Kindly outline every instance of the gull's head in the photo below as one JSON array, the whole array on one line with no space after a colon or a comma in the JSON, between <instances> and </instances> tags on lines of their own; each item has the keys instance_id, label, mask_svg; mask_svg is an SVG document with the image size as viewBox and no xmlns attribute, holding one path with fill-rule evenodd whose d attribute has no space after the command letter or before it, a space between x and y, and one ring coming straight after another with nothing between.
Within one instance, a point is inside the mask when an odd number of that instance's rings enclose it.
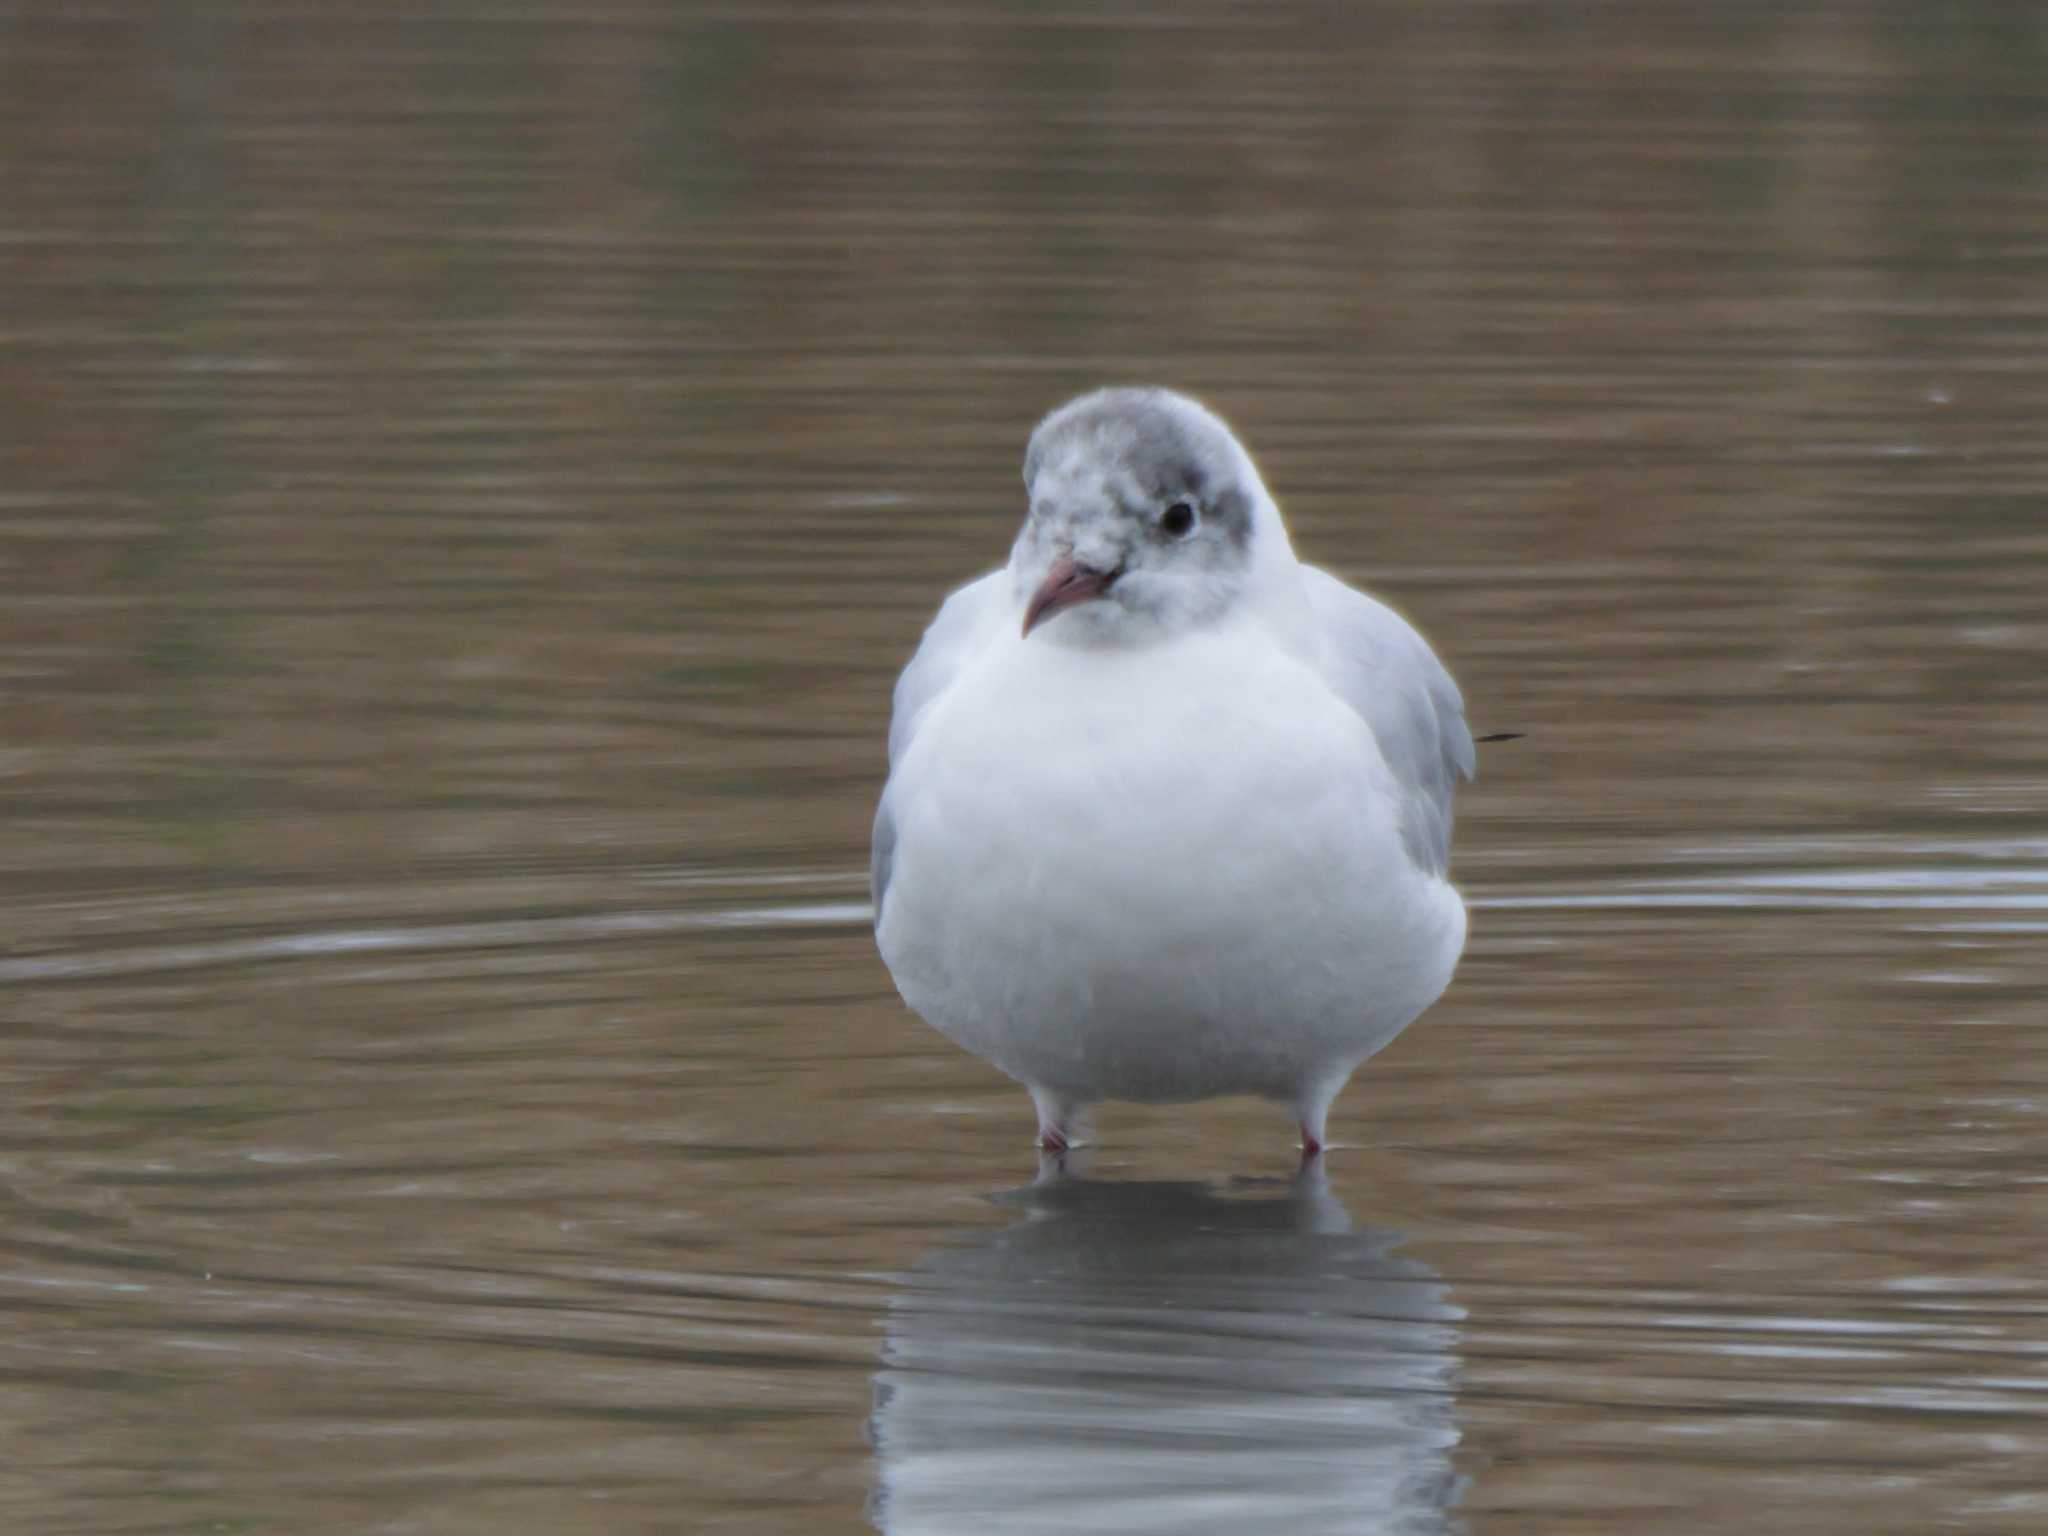
<instances>
[{"instance_id":1,"label":"gull's head","mask_svg":"<svg viewBox=\"0 0 2048 1536\"><path fill-rule=\"evenodd\" d=\"M1218 621L1243 597L1261 563L1290 555L1278 515L1246 451L1220 419L1189 398L1158 388L1111 388L1079 397L1047 415L1030 437L1023 472L1030 509L1011 556L1010 570L1023 611L1023 631L1078 644L1139 644Z\"/></svg>"}]
</instances>

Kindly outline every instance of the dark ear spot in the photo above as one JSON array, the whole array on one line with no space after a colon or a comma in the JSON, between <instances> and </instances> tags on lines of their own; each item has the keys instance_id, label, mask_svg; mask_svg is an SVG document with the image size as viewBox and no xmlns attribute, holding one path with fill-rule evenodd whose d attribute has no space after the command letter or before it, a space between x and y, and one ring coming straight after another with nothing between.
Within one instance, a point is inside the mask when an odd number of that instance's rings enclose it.
<instances>
[{"instance_id":1,"label":"dark ear spot","mask_svg":"<svg viewBox=\"0 0 2048 1536\"><path fill-rule=\"evenodd\" d=\"M1231 484L1215 495L1206 503L1208 520L1220 528L1237 548L1242 549L1249 545L1252 529L1252 505L1249 496L1237 486Z\"/></svg>"}]
</instances>

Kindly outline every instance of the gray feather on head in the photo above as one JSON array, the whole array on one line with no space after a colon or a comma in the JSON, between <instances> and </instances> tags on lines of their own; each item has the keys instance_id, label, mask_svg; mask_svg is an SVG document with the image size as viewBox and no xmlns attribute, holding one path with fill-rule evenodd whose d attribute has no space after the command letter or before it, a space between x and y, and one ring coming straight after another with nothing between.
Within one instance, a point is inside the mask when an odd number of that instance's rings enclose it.
<instances>
[{"instance_id":1,"label":"gray feather on head","mask_svg":"<svg viewBox=\"0 0 2048 1536\"><path fill-rule=\"evenodd\" d=\"M1184 499L1202 507L1206 519L1222 528L1240 545L1251 538L1252 500L1241 481L1247 458L1225 425L1192 399L1159 387L1107 387L1074 399L1049 414L1032 433L1025 452L1022 479L1035 501L1042 474L1069 480L1085 468L1114 467L1107 486L1117 497L1122 511L1136 514L1143 504L1163 505Z\"/></svg>"}]
</instances>

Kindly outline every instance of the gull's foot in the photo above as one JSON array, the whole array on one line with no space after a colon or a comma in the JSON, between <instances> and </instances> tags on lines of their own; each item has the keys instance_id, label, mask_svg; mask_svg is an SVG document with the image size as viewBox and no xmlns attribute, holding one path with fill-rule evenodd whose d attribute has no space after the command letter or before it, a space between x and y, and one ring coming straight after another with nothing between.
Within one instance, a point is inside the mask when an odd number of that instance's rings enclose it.
<instances>
[{"instance_id":1,"label":"gull's foot","mask_svg":"<svg viewBox=\"0 0 2048 1536\"><path fill-rule=\"evenodd\" d=\"M1033 1181L1034 1187L1047 1187L1061 1184L1079 1176L1085 1171L1084 1154L1076 1153L1041 1151L1038 1158L1038 1171Z\"/></svg>"},{"instance_id":2,"label":"gull's foot","mask_svg":"<svg viewBox=\"0 0 2048 1536\"><path fill-rule=\"evenodd\" d=\"M1321 1150L1310 1151L1305 1149L1289 1186L1296 1195L1319 1195L1327 1193L1328 1177L1326 1162Z\"/></svg>"},{"instance_id":3,"label":"gull's foot","mask_svg":"<svg viewBox=\"0 0 2048 1536\"><path fill-rule=\"evenodd\" d=\"M1037 1145L1039 1152L1049 1155L1062 1155L1072 1150L1073 1144L1070 1134L1063 1126L1041 1126L1038 1136Z\"/></svg>"},{"instance_id":4,"label":"gull's foot","mask_svg":"<svg viewBox=\"0 0 2048 1536\"><path fill-rule=\"evenodd\" d=\"M1316 1129L1304 1120L1300 1126L1302 1161L1306 1163L1313 1159L1320 1157L1324 1150L1324 1143Z\"/></svg>"}]
</instances>

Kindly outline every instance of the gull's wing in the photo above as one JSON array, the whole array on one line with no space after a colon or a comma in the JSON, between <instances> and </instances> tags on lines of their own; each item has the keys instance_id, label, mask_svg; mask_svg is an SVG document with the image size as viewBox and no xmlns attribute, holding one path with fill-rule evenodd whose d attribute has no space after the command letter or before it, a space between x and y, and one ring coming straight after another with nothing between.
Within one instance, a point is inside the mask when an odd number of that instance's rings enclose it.
<instances>
[{"instance_id":1,"label":"gull's wing","mask_svg":"<svg viewBox=\"0 0 2048 1536\"><path fill-rule=\"evenodd\" d=\"M876 813L871 844L871 895L878 922L891 871L897 835L890 800L894 772L929 707L949 688L966 660L978 650L991 625L1007 610L1004 570L990 572L949 595L926 630L918 649L895 685L887 751L893 778L884 788Z\"/></svg>"},{"instance_id":2,"label":"gull's wing","mask_svg":"<svg viewBox=\"0 0 2048 1536\"><path fill-rule=\"evenodd\" d=\"M1424 871L1441 876L1448 870L1455 787L1475 774L1475 750L1458 687L1419 633L1395 611L1316 567L1302 566L1303 585L1325 644L1323 671L1331 687L1370 727L1402 796L1402 840L1410 856Z\"/></svg>"}]
</instances>

